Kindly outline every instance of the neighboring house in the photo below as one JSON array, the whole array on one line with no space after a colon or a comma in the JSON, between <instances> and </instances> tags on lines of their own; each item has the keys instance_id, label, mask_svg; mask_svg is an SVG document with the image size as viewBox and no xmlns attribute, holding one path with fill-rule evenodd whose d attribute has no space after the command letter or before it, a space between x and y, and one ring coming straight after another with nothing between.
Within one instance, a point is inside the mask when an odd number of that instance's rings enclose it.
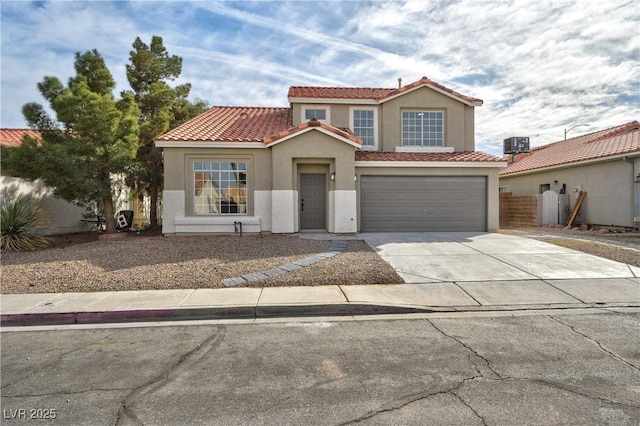
<instances>
[{"instance_id":1,"label":"neighboring house","mask_svg":"<svg viewBox=\"0 0 640 426\"><path fill-rule=\"evenodd\" d=\"M40 180L31 181L11 176L3 170L0 179L0 195L3 199L12 199L19 195L28 195L38 200L45 213L46 222L46 234L52 235L59 234L83 232L90 229L90 225L81 221L87 210L67 201L54 196L52 189L48 187ZM40 140L40 132L30 129L14 129L2 128L0 132L0 145L8 147L15 147L20 145L25 135ZM129 210L128 191L117 191L116 210Z\"/></svg>"},{"instance_id":2,"label":"neighboring house","mask_svg":"<svg viewBox=\"0 0 640 426\"><path fill-rule=\"evenodd\" d=\"M425 78L397 89L366 88L289 87L290 108L248 107L215 107L159 137L155 145L164 149L165 183L163 197L163 233L170 234L233 232L240 221L245 232L293 233L303 230L324 230L335 233L390 231L495 231L498 227L498 169L507 165L501 158L474 151L474 108L483 104L481 100L463 95Z\"/></svg>"},{"instance_id":3,"label":"neighboring house","mask_svg":"<svg viewBox=\"0 0 640 426\"><path fill-rule=\"evenodd\" d=\"M539 147L528 153L517 155L514 161L500 171L500 190L515 195L541 194L548 190L569 194L571 207L573 207L581 190L587 193L582 209L583 221L596 225L634 227L640 226L640 124L637 120L623 125L591 133Z\"/></svg>"}]
</instances>

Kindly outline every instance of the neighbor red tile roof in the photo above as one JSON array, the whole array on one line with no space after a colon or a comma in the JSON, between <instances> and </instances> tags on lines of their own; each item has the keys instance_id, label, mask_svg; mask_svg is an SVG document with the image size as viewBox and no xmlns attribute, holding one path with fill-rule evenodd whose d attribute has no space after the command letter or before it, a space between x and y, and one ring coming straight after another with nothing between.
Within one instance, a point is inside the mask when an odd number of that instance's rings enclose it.
<instances>
[{"instance_id":1,"label":"neighbor red tile roof","mask_svg":"<svg viewBox=\"0 0 640 426\"><path fill-rule=\"evenodd\" d=\"M415 152L389 152L367 151L357 151L355 157L355 161L385 161L394 162L407 161L411 162L415 161L428 162L504 162L505 160L499 157L477 151L469 152L437 153Z\"/></svg>"},{"instance_id":2,"label":"neighbor red tile roof","mask_svg":"<svg viewBox=\"0 0 640 426\"><path fill-rule=\"evenodd\" d=\"M633 153L640 154L640 124L637 120L623 125L583 135L536 148L531 151L528 156L511 163L505 168L500 171L500 175L504 175L575 163L587 160L591 160Z\"/></svg>"},{"instance_id":3,"label":"neighbor red tile roof","mask_svg":"<svg viewBox=\"0 0 640 426\"><path fill-rule=\"evenodd\" d=\"M0 146L13 147L20 146L23 140L23 136L26 135L36 139L40 139L41 137L40 132L35 130L29 129L18 129L2 128L0 131Z\"/></svg>"},{"instance_id":4,"label":"neighbor red tile roof","mask_svg":"<svg viewBox=\"0 0 640 426\"><path fill-rule=\"evenodd\" d=\"M245 142L262 142L266 136L276 134L291 127L292 120L290 108L254 107L237 107L217 106L211 108L202 114L190 120L158 137L157 141L222 141Z\"/></svg>"},{"instance_id":5,"label":"neighbor red tile roof","mask_svg":"<svg viewBox=\"0 0 640 426\"><path fill-rule=\"evenodd\" d=\"M265 138L264 143L268 145L272 145L279 140L309 128L318 127L337 135L350 140L355 143L361 145L362 143L361 139L357 138L349 129L339 129L322 122L314 118L297 126L280 132L279 133Z\"/></svg>"},{"instance_id":6,"label":"neighbor red tile roof","mask_svg":"<svg viewBox=\"0 0 640 426\"><path fill-rule=\"evenodd\" d=\"M424 85L429 85L447 93L452 96L471 104L480 105L484 102L479 99L463 95L462 94L433 81L426 77L422 77L422 79L396 89L389 88L325 87L317 87L293 86L289 88L288 98L309 98L332 99L367 99L379 101L383 101L388 98L398 95Z\"/></svg>"}]
</instances>

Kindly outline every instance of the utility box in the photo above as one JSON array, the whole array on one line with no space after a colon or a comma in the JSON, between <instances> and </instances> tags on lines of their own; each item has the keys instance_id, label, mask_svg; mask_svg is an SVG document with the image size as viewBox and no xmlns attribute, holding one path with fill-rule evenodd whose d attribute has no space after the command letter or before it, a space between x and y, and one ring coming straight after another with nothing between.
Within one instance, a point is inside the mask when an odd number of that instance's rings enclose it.
<instances>
[{"instance_id":1,"label":"utility box","mask_svg":"<svg viewBox=\"0 0 640 426\"><path fill-rule=\"evenodd\" d=\"M529 137L511 137L503 140L503 154L513 154L524 153L529 152L530 148L530 142Z\"/></svg>"}]
</instances>

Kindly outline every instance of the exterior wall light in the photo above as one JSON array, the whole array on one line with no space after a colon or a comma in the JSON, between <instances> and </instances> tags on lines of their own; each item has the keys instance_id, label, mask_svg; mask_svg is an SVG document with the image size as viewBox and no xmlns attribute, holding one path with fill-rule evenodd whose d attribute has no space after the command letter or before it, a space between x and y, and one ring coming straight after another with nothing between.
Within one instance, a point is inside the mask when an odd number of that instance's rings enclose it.
<instances>
[{"instance_id":1,"label":"exterior wall light","mask_svg":"<svg viewBox=\"0 0 640 426\"><path fill-rule=\"evenodd\" d=\"M330 179L331 181L335 181L335 172L332 172L330 175Z\"/></svg>"},{"instance_id":2,"label":"exterior wall light","mask_svg":"<svg viewBox=\"0 0 640 426\"><path fill-rule=\"evenodd\" d=\"M358 179L357 175L354 175L354 182L357 182L358 180Z\"/></svg>"}]
</instances>

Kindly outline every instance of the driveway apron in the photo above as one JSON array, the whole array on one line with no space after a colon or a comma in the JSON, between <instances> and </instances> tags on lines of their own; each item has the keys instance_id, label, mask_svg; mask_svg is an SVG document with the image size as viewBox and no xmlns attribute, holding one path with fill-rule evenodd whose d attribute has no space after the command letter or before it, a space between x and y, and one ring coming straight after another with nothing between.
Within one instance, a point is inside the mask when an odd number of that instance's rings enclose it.
<instances>
[{"instance_id":1,"label":"driveway apron","mask_svg":"<svg viewBox=\"0 0 640 426\"><path fill-rule=\"evenodd\" d=\"M436 232L432 233L364 233L360 235L383 259L389 263L408 284L419 283L510 281L581 279L638 278L637 270L628 265L536 240L517 236L492 233L452 232Z\"/></svg>"}]
</instances>

